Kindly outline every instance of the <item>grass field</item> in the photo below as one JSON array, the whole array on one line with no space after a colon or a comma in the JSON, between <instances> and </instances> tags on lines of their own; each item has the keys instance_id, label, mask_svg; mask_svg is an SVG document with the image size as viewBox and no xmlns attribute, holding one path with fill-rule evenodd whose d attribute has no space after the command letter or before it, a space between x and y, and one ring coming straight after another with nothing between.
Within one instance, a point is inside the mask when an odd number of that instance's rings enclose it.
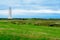
<instances>
[{"instance_id":1,"label":"grass field","mask_svg":"<svg viewBox=\"0 0 60 40\"><path fill-rule=\"evenodd\" d=\"M12 21L4 20L0 20L0 40L60 40L60 27L56 27L42 26L38 26L30 24L14 24L10 22Z\"/></svg>"}]
</instances>

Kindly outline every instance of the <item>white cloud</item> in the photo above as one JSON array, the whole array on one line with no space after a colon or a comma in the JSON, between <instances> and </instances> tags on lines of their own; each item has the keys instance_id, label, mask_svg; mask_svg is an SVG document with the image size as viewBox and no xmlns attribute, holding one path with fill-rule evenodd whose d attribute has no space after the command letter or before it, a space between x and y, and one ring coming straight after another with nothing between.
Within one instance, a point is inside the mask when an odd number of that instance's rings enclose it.
<instances>
[{"instance_id":1,"label":"white cloud","mask_svg":"<svg viewBox=\"0 0 60 40\"><path fill-rule=\"evenodd\" d=\"M8 15L8 10L0 10L0 14L4 15Z\"/></svg>"},{"instance_id":2,"label":"white cloud","mask_svg":"<svg viewBox=\"0 0 60 40\"><path fill-rule=\"evenodd\" d=\"M0 0L0 5L4 5L11 6L15 6L19 4L19 0Z\"/></svg>"},{"instance_id":3,"label":"white cloud","mask_svg":"<svg viewBox=\"0 0 60 40\"><path fill-rule=\"evenodd\" d=\"M60 10L50 10L46 9L42 10L21 10L17 9L12 11L14 12L12 13L25 13L23 12L27 13L31 13L29 12L34 13L60 13Z\"/></svg>"},{"instance_id":4,"label":"white cloud","mask_svg":"<svg viewBox=\"0 0 60 40\"><path fill-rule=\"evenodd\" d=\"M17 9L13 9L12 12L12 14L17 15L27 15L28 13L28 15L32 14L43 13L51 14L56 13L60 13L60 10L50 10L46 9L42 10L23 10ZM0 10L0 14L4 15L8 15L9 11L10 10Z\"/></svg>"},{"instance_id":5,"label":"white cloud","mask_svg":"<svg viewBox=\"0 0 60 40\"><path fill-rule=\"evenodd\" d=\"M40 3L41 3L45 0L22 0L22 2L26 4L29 3L37 3L35 4Z\"/></svg>"},{"instance_id":6,"label":"white cloud","mask_svg":"<svg viewBox=\"0 0 60 40\"><path fill-rule=\"evenodd\" d=\"M22 9L29 9L29 8L33 10L34 9L60 9L59 6L60 3L59 0L0 0L0 5L1 5L0 8L3 8L1 6L4 5L8 6L12 6L13 8L16 7L14 8L18 7Z\"/></svg>"}]
</instances>

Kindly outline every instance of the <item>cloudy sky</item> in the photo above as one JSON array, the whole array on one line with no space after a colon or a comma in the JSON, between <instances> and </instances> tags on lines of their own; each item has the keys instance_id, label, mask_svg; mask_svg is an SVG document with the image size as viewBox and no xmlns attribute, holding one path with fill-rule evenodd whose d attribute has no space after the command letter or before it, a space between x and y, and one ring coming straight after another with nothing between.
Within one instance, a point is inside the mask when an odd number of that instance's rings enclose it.
<instances>
[{"instance_id":1,"label":"cloudy sky","mask_svg":"<svg viewBox=\"0 0 60 40\"><path fill-rule=\"evenodd\" d=\"M7 18L9 14L9 7L13 8L12 9L12 17L15 18L60 18L60 0L0 0L0 18Z\"/></svg>"}]
</instances>

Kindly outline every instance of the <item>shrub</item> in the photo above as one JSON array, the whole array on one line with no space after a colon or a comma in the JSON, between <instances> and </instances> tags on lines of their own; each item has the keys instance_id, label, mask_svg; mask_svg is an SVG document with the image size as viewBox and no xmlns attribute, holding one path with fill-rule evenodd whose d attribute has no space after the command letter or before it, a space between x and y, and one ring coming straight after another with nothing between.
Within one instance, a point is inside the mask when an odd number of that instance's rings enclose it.
<instances>
[{"instance_id":1,"label":"shrub","mask_svg":"<svg viewBox=\"0 0 60 40\"><path fill-rule=\"evenodd\" d=\"M34 25L36 26L40 26L40 22L35 22Z\"/></svg>"},{"instance_id":2,"label":"shrub","mask_svg":"<svg viewBox=\"0 0 60 40\"><path fill-rule=\"evenodd\" d=\"M52 24L48 25L50 26L53 27L51 26L58 27L60 26L60 24Z\"/></svg>"}]
</instances>

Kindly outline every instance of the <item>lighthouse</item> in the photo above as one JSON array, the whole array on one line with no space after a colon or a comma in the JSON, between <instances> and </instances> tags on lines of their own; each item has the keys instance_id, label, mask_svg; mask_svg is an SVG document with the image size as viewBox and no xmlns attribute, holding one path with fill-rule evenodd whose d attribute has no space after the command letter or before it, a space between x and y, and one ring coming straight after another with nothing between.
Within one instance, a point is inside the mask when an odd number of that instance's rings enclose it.
<instances>
[{"instance_id":1,"label":"lighthouse","mask_svg":"<svg viewBox=\"0 0 60 40\"><path fill-rule=\"evenodd\" d=\"M13 8L9 7L8 19L12 19L12 9Z\"/></svg>"}]
</instances>

